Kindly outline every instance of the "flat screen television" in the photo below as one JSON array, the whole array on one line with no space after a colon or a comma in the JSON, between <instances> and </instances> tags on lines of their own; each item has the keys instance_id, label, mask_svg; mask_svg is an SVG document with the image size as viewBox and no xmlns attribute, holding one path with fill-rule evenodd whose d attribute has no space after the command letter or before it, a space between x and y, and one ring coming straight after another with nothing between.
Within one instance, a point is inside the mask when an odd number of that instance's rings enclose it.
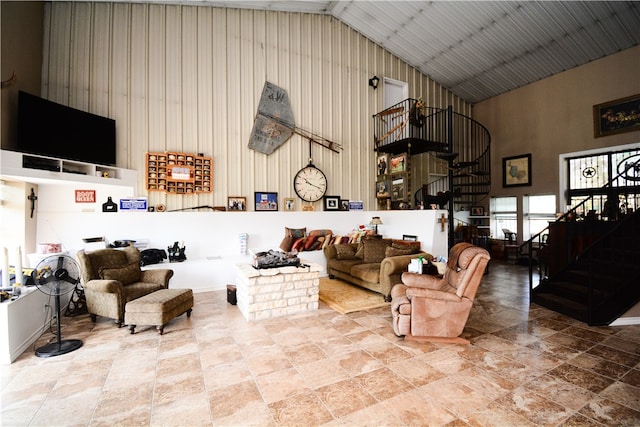
<instances>
[{"instance_id":1,"label":"flat screen television","mask_svg":"<svg viewBox=\"0 0 640 427\"><path fill-rule=\"evenodd\" d=\"M20 91L18 101L18 139L17 150L26 153L103 165L116 166L116 137L115 120L65 106L25 92Z\"/></svg>"}]
</instances>

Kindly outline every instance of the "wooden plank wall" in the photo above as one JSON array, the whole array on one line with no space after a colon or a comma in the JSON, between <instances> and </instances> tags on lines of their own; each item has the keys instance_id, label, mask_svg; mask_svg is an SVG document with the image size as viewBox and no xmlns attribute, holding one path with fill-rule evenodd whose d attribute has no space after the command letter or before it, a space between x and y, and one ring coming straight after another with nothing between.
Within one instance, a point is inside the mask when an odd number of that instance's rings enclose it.
<instances>
[{"instance_id":1,"label":"wooden plank wall","mask_svg":"<svg viewBox=\"0 0 640 427\"><path fill-rule=\"evenodd\" d=\"M214 158L214 190L212 194L183 196L149 193L150 204L165 203L170 210L203 205L226 205L227 196L246 196L250 201L254 191L277 191L280 197L295 197L292 185L293 175L309 161L309 143L297 135L269 156L250 150L247 146L261 92L266 80L288 90L297 126L341 144L344 150L337 154L314 144L311 149L314 163L324 171L329 181L329 194L352 200L362 200L366 209L375 209L375 154L373 150L373 114L382 109L382 88L375 90L368 86L368 79L375 75L409 82L410 98L424 98L428 105L444 108L451 104L455 111L471 116L471 106L409 65L331 16L322 15L165 4L66 2L52 2L45 5L42 96L60 103L117 119L117 166L140 171L138 187L144 196L144 154L148 151L175 151L201 153ZM417 176L428 174L428 161L417 160L414 168L424 169Z\"/></svg>"}]
</instances>

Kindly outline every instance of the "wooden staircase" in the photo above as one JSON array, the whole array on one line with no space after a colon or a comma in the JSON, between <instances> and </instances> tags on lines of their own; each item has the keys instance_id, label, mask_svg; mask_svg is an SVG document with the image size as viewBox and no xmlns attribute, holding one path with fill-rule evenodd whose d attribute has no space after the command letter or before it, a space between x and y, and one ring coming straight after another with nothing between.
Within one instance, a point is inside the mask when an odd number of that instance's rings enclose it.
<instances>
[{"instance_id":1,"label":"wooden staircase","mask_svg":"<svg viewBox=\"0 0 640 427\"><path fill-rule=\"evenodd\" d=\"M532 289L530 301L594 326L599 325L608 325L640 301L640 211L636 211L619 221L612 223L608 231L582 251L575 255L575 240L566 245L560 252L552 250L554 244L552 235L549 239L548 255L558 262L558 257L566 263L557 271L550 271L548 275L543 273L550 260L543 254L540 268L541 278L539 285ZM585 221L585 228L590 225Z\"/></svg>"}]
</instances>

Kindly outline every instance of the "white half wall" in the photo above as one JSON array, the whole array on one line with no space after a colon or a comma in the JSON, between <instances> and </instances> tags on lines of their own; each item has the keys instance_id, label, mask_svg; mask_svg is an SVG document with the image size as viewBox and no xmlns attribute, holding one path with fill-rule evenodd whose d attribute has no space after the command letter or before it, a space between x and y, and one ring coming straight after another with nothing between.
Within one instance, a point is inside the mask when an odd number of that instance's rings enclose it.
<instances>
[{"instance_id":1,"label":"white half wall","mask_svg":"<svg viewBox=\"0 0 640 427\"><path fill-rule=\"evenodd\" d=\"M192 288L195 292L222 289L235 280L233 264L250 260L240 252L240 233L248 233L248 248L258 250L277 249L284 236L284 228L330 229L336 234L343 235L347 234L362 224L367 225L372 216L379 216L384 224L379 227L379 233L386 237L402 239L403 234L416 235L426 252L436 255L447 255L447 226L443 232L438 220L446 210L408 211L286 212L152 212L119 212L115 213L38 211L37 243L52 242L61 243L63 249L73 255L78 250L84 248L83 238L104 236L110 242L117 240L148 240L149 247L165 249L176 241L185 242L187 261L183 263L168 263L157 265L152 268L166 267L174 269L176 274L170 286L180 288ZM322 251L302 252L300 257L322 265L321 275L326 275L326 264Z\"/></svg>"}]
</instances>

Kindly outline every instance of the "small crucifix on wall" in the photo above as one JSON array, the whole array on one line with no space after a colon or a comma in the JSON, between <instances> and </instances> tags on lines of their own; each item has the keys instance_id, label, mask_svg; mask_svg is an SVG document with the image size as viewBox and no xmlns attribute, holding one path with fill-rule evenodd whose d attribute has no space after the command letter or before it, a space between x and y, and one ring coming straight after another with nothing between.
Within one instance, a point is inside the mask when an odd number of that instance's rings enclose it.
<instances>
[{"instance_id":1,"label":"small crucifix on wall","mask_svg":"<svg viewBox=\"0 0 640 427\"><path fill-rule=\"evenodd\" d=\"M445 218L445 214L441 214L441 218L437 221L440 222L441 227L441 231L444 232L445 230L445 226L448 221L446 217Z\"/></svg>"},{"instance_id":2,"label":"small crucifix on wall","mask_svg":"<svg viewBox=\"0 0 640 427\"><path fill-rule=\"evenodd\" d=\"M34 189L32 188L29 196L27 196L27 201L28 199L31 203L31 208L30 217L33 218L33 216L35 208L35 203L38 198L35 194Z\"/></svg>"}]
</instances>

